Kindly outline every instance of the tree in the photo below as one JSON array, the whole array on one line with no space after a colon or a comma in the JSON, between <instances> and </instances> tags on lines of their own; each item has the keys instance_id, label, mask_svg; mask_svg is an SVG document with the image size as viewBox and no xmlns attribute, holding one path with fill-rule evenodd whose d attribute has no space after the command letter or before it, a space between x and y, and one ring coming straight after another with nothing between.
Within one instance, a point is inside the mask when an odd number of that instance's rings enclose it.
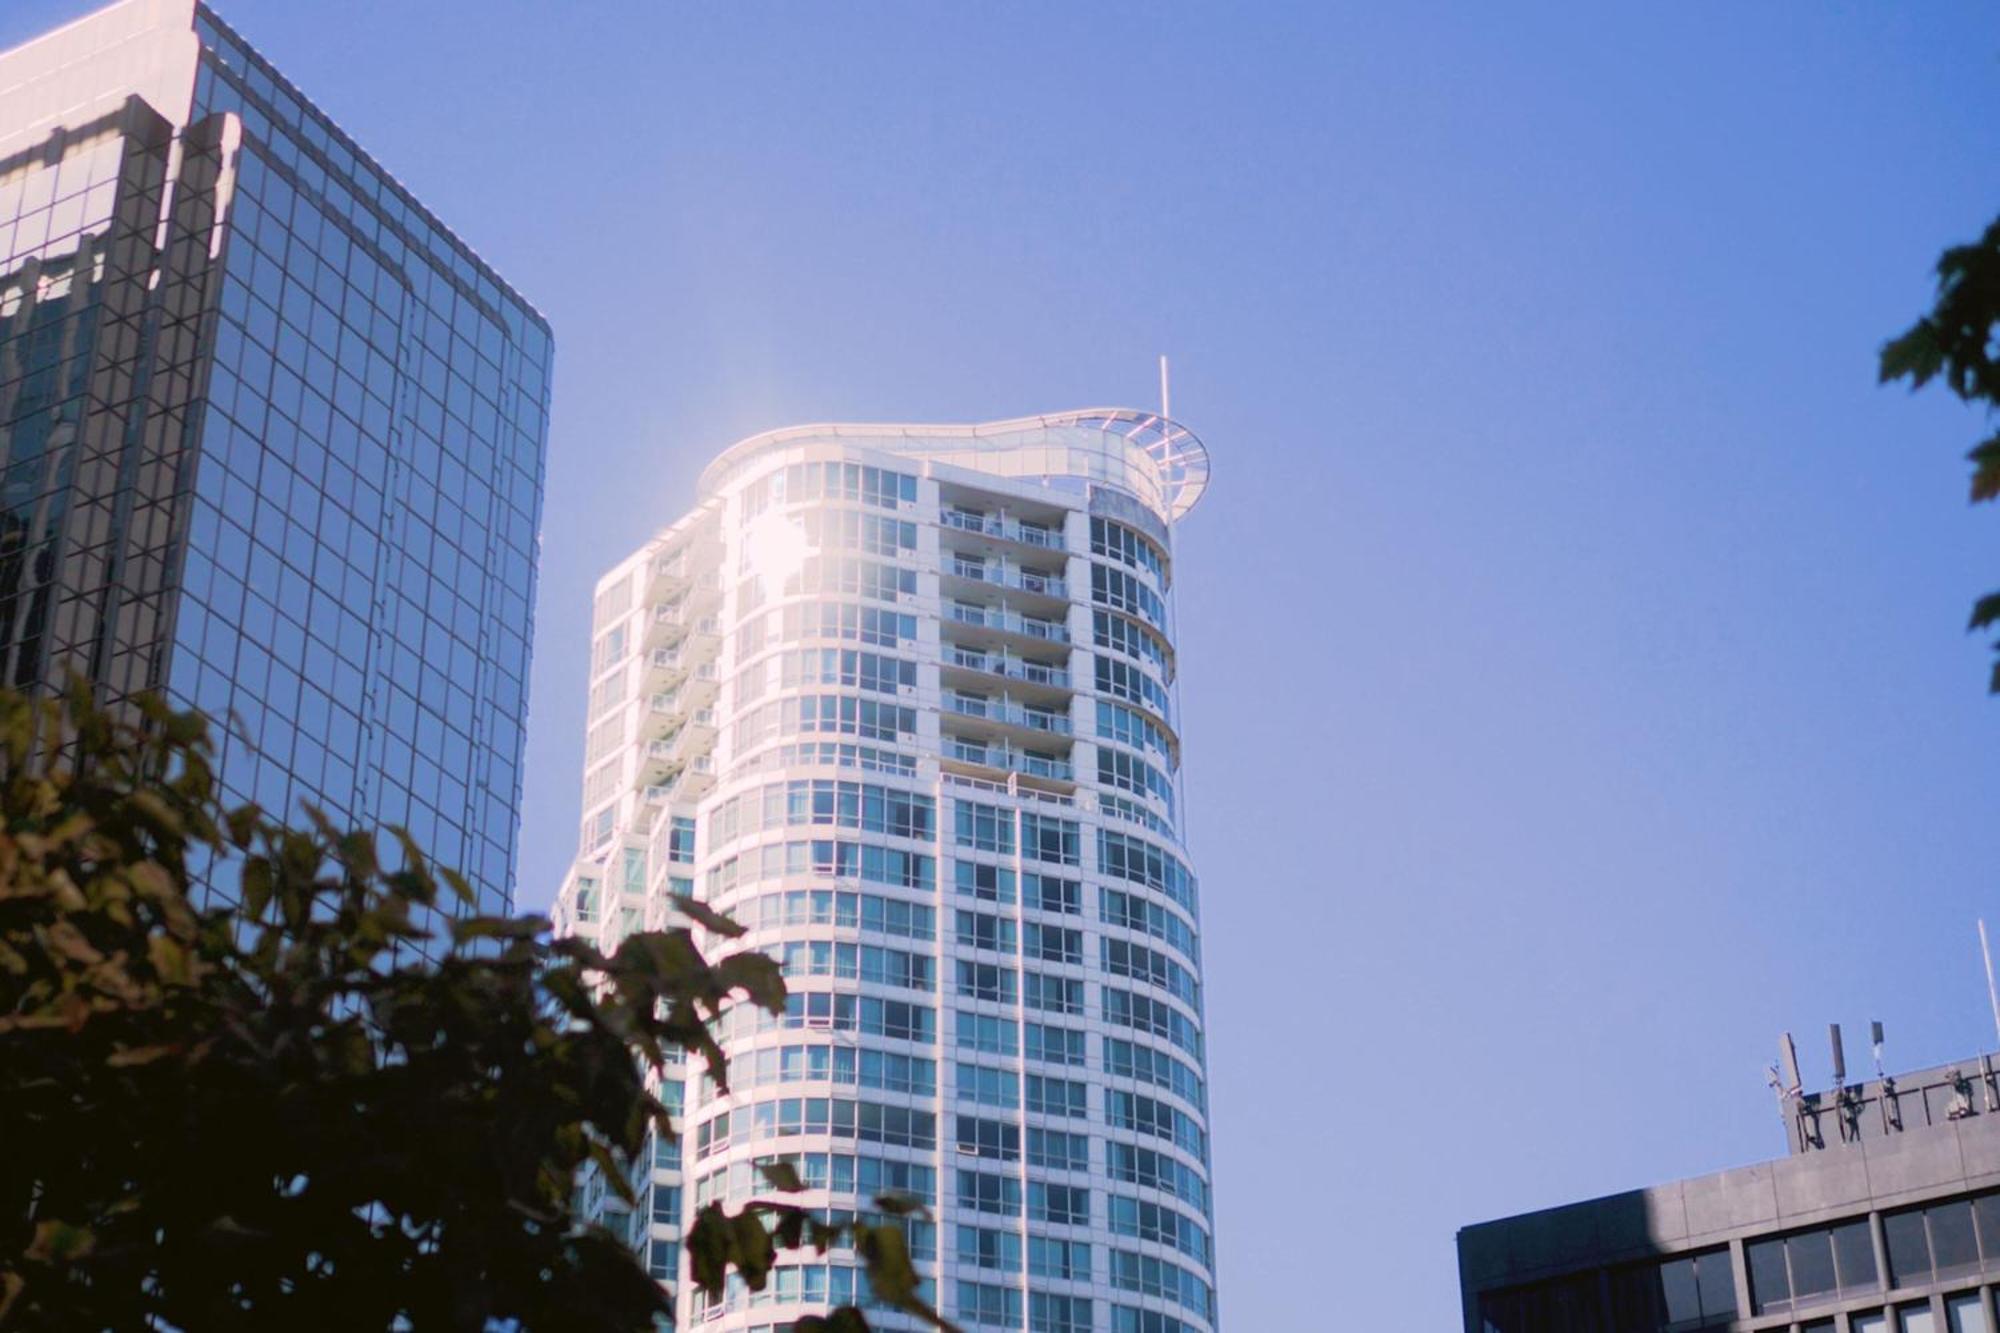
<instances>
[{"instance_id":1,"label":"tree","mask_svg":"<svg viewBox=\"0 0 2000 1333\"><path fill-rule=\"evenodd\" d=\"M2000 275L2000 220L1993 222L1977 242L1948 248L1937 261L1937 290L1933 307L1902 335L1885 344L1880 355L1880 382L1908 379L1913 390L1940 376L1957 397L1985 405L1989 426L2000 403ZM2000 429L1973 447L1968 456L1973 465L1969 496L1974 504L2000 499ZM1972 609L1968 630L1985 630L2000 622L2000 591L1981 596ZM1991 692L2000 693L2000 662L1995 663L1990 683Z\"/></svg>"},{"instance_id":2,"label":"tree","mask_svg":"<svg viewBox=\"0 0 2000 1333\"><path fill-rule=\"evenodd\" d=\"M626 1163L673 1124L647 1082L675 1046L704 1056L720 1082L727 1071L704 1022L734 1001L782 1010L785 987L771 959L745 950L710 962L688 929L632 935L609 957L580 940L552 938L543 918L460 917L431 963L419 951L453 899L472 901L461 876L431 867L405 834L386 857L367 834L339 832L314 813L308 828L287 828L255 808L221 808L204 721L148 701L119 716L95 708L80 686L59 702L0 693L0 1228L0 1326L24 1328L651 1328L666 1299L618 1236L580 1224L571 1207L576 1173L590 1161L630 1200ZM853 1245L880 1302L948 1328L920 1299L899 1216L915 1206L885 1197L879 1217L834 1225L778 1197L700 1213L686 1240L696 1284L716 1293L731 1267L759 1289L780 1248ZM190 875L213 858L240 887L240 907L197 908ZM696 902L683 909L716 937L742 932ZM863 1331L857 1309L800 1326ZM778 1195L800 1187L789 1171L766 1173Z\"/></svg>"}]
</instances>

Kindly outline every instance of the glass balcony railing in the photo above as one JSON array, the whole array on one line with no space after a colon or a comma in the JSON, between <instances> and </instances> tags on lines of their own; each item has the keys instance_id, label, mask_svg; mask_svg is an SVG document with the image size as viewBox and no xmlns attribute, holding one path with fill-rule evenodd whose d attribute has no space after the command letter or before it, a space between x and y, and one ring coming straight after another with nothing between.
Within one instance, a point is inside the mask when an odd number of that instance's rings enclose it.
<instances>
[{"instance_id":1,"label":"glass balcony railing","mask_svg":"<svg viewBox=\"0 0 2000 1333\"><path fill-rule=\"evenodd\" d=\"M1033 684L1064 688L1070 688L1070 675L1066 669L1013 657L999 653L981 653L953 647L946 660L949 665L1009 678Z\"/></svg>"},{"instance_id":2,"label":"glass balcony railing","mask_svg":"<svg viewBox=\"0 0 2000 1333\"><path fill-rule=\"evenodd\" d=\"M946 507L941 511L940 520L944 526L1048 549L1064 549L1064 534L1059 529L1007 519L1003 516L986 514Z\"/></svg>"},{"instance_id":3,"label":"glass balcony railing","mask_svg":"<svg viewBox=\"0 0 2000 1333\"><path fill-rule=\"evenodd\" d=\"M1067 624L1028 617L1000 608L991 608L955 602L947 606L947 619L960 623L988 628L1053 642L1069 643L1070 637Z\"/></svg>"},{"instance_id":4,"label":"glass balcony railing","mask_svg":"<svg viewBox=\"0 0 2000 1333\"><path fill-rule=\"evenodd\" d=\"M954 576L1059 599L1068 599L1066 579L1054 575L1026 570L1002 563L984 563L960 558L953 561L948 571Z\"/></svg>"},{"instance_id":5,"label":"glass balcony railing","mask_svg":"<svg viewBox=\"0 0 2000 1333\"><path fill-rule=\"evenodd\" d=\"M1064 781L1074 781L1074 765L1066 760L1000 746L984 746L955 737L946 737L943 754L948 758L963 762L1016 772L1028 776Z\"/></svg>"},{"instance_id":6,"label":"glass balcony railing","mask_svg":"<svg viewBox=\"0 0 2000 1333\"><path fill-rule=\"evenodd\" d=\"M1068 716L1043 710L1024 707L1007 700L994 700L945 690L942 697L944 708L959 714L1066 736L1072 734L1072 722Z\"/></svg>"}]
</instances>

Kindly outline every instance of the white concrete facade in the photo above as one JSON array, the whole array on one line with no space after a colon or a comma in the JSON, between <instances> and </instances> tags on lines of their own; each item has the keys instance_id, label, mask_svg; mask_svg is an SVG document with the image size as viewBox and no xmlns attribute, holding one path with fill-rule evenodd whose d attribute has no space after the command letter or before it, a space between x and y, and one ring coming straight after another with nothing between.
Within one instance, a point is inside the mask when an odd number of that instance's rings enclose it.
<instances>
[{"instance_id":1,"label":"white concrete facade","mask_svg":"<svg viewBox=\"0 0 2000 1333\"><path fill-rule=\"evenodd\" d=\"M1216 1325L1196 889L1180 833L1180 752L1171 603L1173 526L1206 486L1207 452L1184 427L1143 411L1093 410L975 426L813 426L744 440L709 467L698 506L606 575L596 591L580 856L557 898L557 927L613 945L630 930L671 921L677 892L732 915L785 966L793 1010L780 1020L739 1007L717 1025L731 1064L727 1095L696 1070L669 1096L684 1107L682 1140L641 1164L637 1216L591 1187L592 1208L630 1233L662 1280L678 1282L680 1229L708 1201L738 1205L762 1189L754 1164L783 1157L814 1187L804 1201L833 1211L864 1209L881 1192L915 1193L931 1208L911 1239L937 1305L966 1328L1125 1333L1209 1333ZM851 1254L785 1264L765 1292L679 1302L681 1327L768 1331L868 1293Z\"/></svg>"}]
</instances>

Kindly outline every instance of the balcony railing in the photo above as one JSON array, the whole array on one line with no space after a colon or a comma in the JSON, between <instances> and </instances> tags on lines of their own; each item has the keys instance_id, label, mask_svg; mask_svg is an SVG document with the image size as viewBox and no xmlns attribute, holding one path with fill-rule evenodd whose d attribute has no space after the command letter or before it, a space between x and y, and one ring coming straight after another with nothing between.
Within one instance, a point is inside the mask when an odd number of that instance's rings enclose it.
<instances>
[{"instance_id":1,"label":"balcony railing","mask_svg":"<svg viewBox=\"0 0 2000 1333\"><path fill-rule=\"evenodd\" d=\"M954 602L947 606L947 618L955 622L989 628L1052 642L1069 643L1070 635L1066 624L1026 617L1002 608L989 608Z\"/></svg>"},{"instance_id":2,"label":"balcony railing","mask_svg":"<svg viewBox=\"0 0 2000 1333\"><path fill-rule=\"evenodd\" d=\"M1028 683L1066 689L1070 687L1070 675L1066 669L1013 657L1000 653L982 653L954 647L947 660L949 665L1023 681Z\"/></svg>"},{"instance_id":3,"label":"balcony railing","mask_svg":"<svg viewBox=\"0 0 2000 1333\"><path fill-rule=\"evenodd\" d=\"M941 510L940 521L944 526L1013 541L1021 544L1059 550L1064 548L1064 534L1058 529L1011 520L999 515L991 515L950 508Z\"/></svg>"},{"instance_id":4,"label":"balcony railing","mask_svg":"<svg viewBox=\"0 0 2000 1333\"><path fill-rule=\"evenodd\" d=\"M1066 736L1072 734L1072 722L1068 716L1038 709L1027 708L1006 700L993 700L946 690L942 696L943 705L947 710L963 715Z\"/></svg>"},{"instance_id":5,"label":"balcony railing","mask_svg":"<svg viewBox=\"0 0 2000 1333\"><path fill-rule=\"evenodd\" d=\"M963 762L1016 772L1029 776L1064 781L1074 781L1074 765L1068 761L998 746L982 746L948 736L943 744L945 757Z\"/></svg>"},{"instance_id":6,"label":"balcony railing","mask_svg":"<svg viewBox=\"0 0 2000 1333\"><path fill-rule=\"evenodd\" d=\"M1065 578L1028 570L1002 563L987 563L957 558L952 563L948 571L954 576L1049 597L1066 600L1069 596Z\"/></svg>"}]
</instances>

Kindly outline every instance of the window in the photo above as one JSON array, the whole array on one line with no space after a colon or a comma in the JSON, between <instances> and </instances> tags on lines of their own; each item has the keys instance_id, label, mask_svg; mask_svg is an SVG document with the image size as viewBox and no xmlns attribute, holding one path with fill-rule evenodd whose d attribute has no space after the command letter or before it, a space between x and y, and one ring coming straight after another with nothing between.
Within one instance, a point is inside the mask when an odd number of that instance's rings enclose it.
<instances>
[{"instance_id":1,"label":"window","mask_svg":"<svg viewBox=\"0 0 2000 1333\"><path fill-rule=\"evenodd\" d=\"M1736 1317L1733 1271L1727 1248L1723 1248L1618 1270L1612 1274L1612 1290L1617 1329L1643 1333L1677 1333L1708 1328Z\"/></svg>"},{"instance_id":2,"label":"window","mask_svg":"<svg viewBox=\"0 0 2000 1333\"><path fill-rule=\"evenodd\" d=\"M990 914L959 910L957 914L957 942L963 946L1013 954L1016 948L1015 921Z\"/></svg>"},{"instance_id":3,"label":"window","mask_svg":"<svg viewBox=\"0 0 2000 1333\"><path fill-rule=\"evenodd\" d=\"M1152 541L1127 525L1094 515L1090 520L1090 549L1092 554L1112 558L1132 568L1148 572L1164 588L1168 582L1166 558Z\"/></svg>"},{"instance_id":4,"label":"window","mask_svg":"<svg viewBox=\"0 0 2000 1333\"><path fill-rule=\"evenodd\" d=\"M1080 843L1079 825L1074 821L1024 811L1020 815L1022 855L1030 859L1066 865L1078 865L1080 858Z\"/></svg>"},{"instance_id":5,"label":"window","mask_svg":"<svg viewBox=\"0 0 2000 1333\"><path fill-rule=\"evenodd\" d=\"M959 860L955 865L955 881L958 894L1002 905L1011 905L1016 901L1015 876L1013 871L996 866Z\"/></svg>"},{"instance_id":6,"label":"window","mask_svg":"<svg viewBox=\"0 0 2000 1333\"><path fill-rule=\"evenodd\" d=\"M1170 701L1165 687L1138 665L1098 653L1094 658L1094 678L1098 692L1148 707L1165 719L1171 719Z\"/></svg>"},{"instance_id":7,"label":"window","mask_svg":"<svg viewBox=\"0 0 2000 1333\"><path fill-rule=\"evenodd\" d=\"M1102 887L1099 891L1101 921L1108 925L1153 936L1173 946L1190 959L1199 960L1198 943L1191 926L1177 914L1136 894Z\"/></svg>"},{"instance_id":8,"label":"window","mask_svg":"<svg viewBox=\"0 0 2000 1333\"><path fill-rule=\"evenodd\" d=\"M1086 1226L1090 1219L1090 1192L1086 1187L1064 1185L1042 1182L1031 1182L1029 1186L1029 1217L1035 1220L1067 1225Z\"/></svg>"},{"instance_id":9,"label":"window","mask_svg":"<svg viewBox=\"0 0 2000 1333\"><path fill-rule=\"evenodd\" d=\"M1087 1242L1057 1238L1031 1237L1029 1243L1029 1270L1032 1275L1068 1280L1087 1281L1091 1275L1090 1247Z\"/></svg>"},{"instance_id":10,"label":"window","mask_svg":"<svg viewBox=\"0 0 2000 1333\"><path fill-rule=\"evenodd\" d=\"M1021 1154L1019 1127L1008 1123L959 1114L956 1118L956 1145L959 1152L1004 1161L1018 1161Z\"/></svg>"},{"instance_id":11,"label":"window","mask_svg":"<svg viewBox=\"0 0 2000 1333\"><path fill-rule=\"evenodd\" d=\"M1051 1115L1081 1118L1087 1117L1087 1085L1077 1081L1048 1077L1030 1073L1025 1078L1027 1111Z\"/></svg>"},{"instance_id":12,"label":"window","mask_svg":"<svg viewBox=\"0 0 2000 1333\"><path fill-rule=\"evenodd\" d=\"M1094 1328L1092 1302L1089 1298L1036 1291L1030 1291L1029 1322L1030 1333L1091 1333ZM1078 1245L1084 1250L1083 1259L1084 1265L1077 1280L1088 1280L1088 1247ZM1044 1241L1044 1245L1062 1245L1070 1242Z\"/></svg>"},{"instance_id":13,"label":"window","mask_svg":"<svg viewBox=\"0 0 2000 1333\"><path fill-rule=\"evenodd\" d=\"M1023 1041L1026 1058L1045 1063L1081 1067L1086 1063L1085 1049L1086 1041L1084 1032L1038 1023L1023 1024Z\"/></svg>"},{"instance_id":14,"label":"window","mask_svg":"<svg viewBox=\"0 0 2000 1333\"><path fill-rule=\"evenodd\" d=\"M1171 812L1173 805L1172 787L1163 773L1134 754L1101 745L1098 752L1098 779L1101 784L1131 792L1136 795L1155 797Z\"/></svg>"},{"instance_id":15,"label":"window","mask_svg":"<svg viewBox=\"0 0 2000 1333\"><path fill-rule=\"evenodd\" d=\"M1107 1197L1107 1224L1112 1233L1171 1246L1204 1266L1210 1263L1210 1245L1206 1231L1194 1220L1168 1205L1151 1201L1112 1195ZM1621 1324L1621 1333L1655 1333L1656 1324Z\"/></svg>"},{"instance_id":16,"label":"window","mask_svg":"<svg viewBox=\"0 0 2000 1333\"><path fill-rule=\"evenodd\" d=\"M1892 1284L1899 1288L1974 1275L1981 1271L1981 1252L2000 1262L2000 1195L1988 1195L1973 1199L1961 1199L1885 1214L1883 1221Z\"/></svg>"},{"instance_id":17,"label":"window","mask_svg":"<svg viewBox=\"0 0 2000 1333\"><path fill-rule=\"evenodd\" d=\"M1021 1203L1020 1182L1015 1177L992 1175L977 1171L961 1170L957 1173L956 1203L959 1208L977 1212L1019 1216Z\"/></svg>"},{"instance_id":18,"label":"window","mask_svg":"<svg viewBox=\"0 0 2000 1333\"><path fill-rule=\"evenodd\" d=\"M1028 1132L1027 1158L1030 1165L1062 1170L1087 1171L1089 1167L1089 1140L1086 1135L1067 1131L1031 1127Z\"/></svg>"},{"instance_id":19,"label":"window","mask_svg":"<svg viewBox=\"0 0 2000 1333\"><path fill-rule=\"evenodd\" d=\"M1169 681L1172 677L1171 655L1160 636L1137 620L1108 610L1098 609L1093 611L1093 638L1096 646L1118 652L1151 666Z\"/></svg>"},{"instance_id":20,"label":"window","mask_svg":"<svg viewBox=\"0 0 2000 1333\"><path fill-rule=\"evenodd\" d=\"M1109 973L1148 982L1196 1008L1200 1005L1199 986L1191 974L1163 952L1107 936L1101 942L1103 968Z\"/></svg>"},{"instance_id":21,"label":"window","mask_svg":"<svg viewBox=\"0 0 2000 1333\"><path fill-rule=\"evenodd\" d=\"M1021 1327L1023 1306L1022 1293L1017 1287L960 1281L958 1285L957 1312L961 1320L971 1324L1012 1329Z\"/></svg>"},{"instance_id":22,"label":"window","mask_svg":"<svg viewBox=\"0 0 2000 1333\"><path fill-rule=\"evenodd\" d=\"M1091 567L1092 602L1120 612L1138 615L1163 632L1167 627L1167 612L1163 599L1142 581L1125 571L1094 563Z\"/></svg>"},{"instance_id":23,"label":"window","mask_svg":"<svg viewBox=\"0 0 2000 1333\"><path fill-rule=\"evenodd\" d=\"M1080 914L1081 889L1079 883L1026 871L1022 878L1023 904L1028 908L1045 912L1074 915Z\"/></svg>"},{"instance_id":24,"label":"window","mask_svg":"<svg viewBox=\"0 0 2000 1333\"><path fill-rule=\"evenodd\" d=\"M957 994L974 1000L1010 1004L1016 1001L1018 994L1017 974L1012 968L960 958L958 965Z\"/></svg>"},{"instance_id":25,"label":"window","mask_svg":"<svg viewBox=\"0 0 2000 1333\"><path fill-rule=\"evenodd\" d=\"M1008 1056L1018 1055L1018 1026L1012 1018L958 1011L955 1015L955 1029L958 1048Z\"/></svg>"},{"instance_id":26,"label":"window","mask_svg":"<svg viewBox=\"0 0 2000 1333\"><path fill-rule=\"evenodd\" d=\"M955 831L957 846L1006 855L1014 853L1014 812L1003 808L977 803L959 801L955 803Z\"/></svg>"},{"instance_id":27,"label":"window","mask_svg":"<svg viewBox=\"0 0 2000 1333\"><path fill-rule=\"evenodd\" d=\"M1143 840L1107 830L1099 830L1099 867L1106 874L1144 885L1166 896L1181 908L1191 913L1195 911L1196 891L1194 878L1175 856Z\"/></svg>"},{"instance_id":28,"label":"window","mask_svg":"<svg viewBox=\"0 0 2000 1333\"><path fill-rule=\"evenodd\" d=\"M1205 1092L1202 1080L1194 1069L1167 1053L1142 1044L1104 1036L1101 1043L1106 1074L1148 1082L1175 1092L1197 1107L1205 1107Z\"/></svg>"},{"instance_id":29,"label":"window","mask_svg":"<svg viewBox=\"0 0 2000 1333\"><path fill-rule=\"evenodd\" d=\"M1194 1333L1194 1326L1162 1312L1122 1306L1111 1306L1112 1333ZM1489 1318L1486 1327L1499 1333L1515 1333L1516 1328L1527 1329L1527 1324L1508 1324L1503 1330ZM1543 1324L1534 1326L1542 1330L1556 1326Z\"/></svg>"},{"instance_id":30,"label":"window","mask_svg":"<svg viewBox=\"0 0 2000 1333\"><path fill-rule=\"evenodd\" d=\"M957 1099L961 1101L1007 1109L1017 1108L1020 1104L1020 1090L1017 1076L1011 1071L975 1065L961 1062L956 1065Z\"/></svg>"},{"instance_id":31,"label":"window","mask_svg":"<svg viewBox=\"0 0 2000 1333\"><path fill-rule=\"evenodd\" d=\"M1030 971L1025 974L1025 1003L1028 1008L1061 1014L1076 1015L1083 1013L1084 984L1080 979L1047 975Z\"/></svg>"},{"instance_id":32,"label":"window","mask_svg":"<svg viewBox=\"0 0 2000 1333\"><path fill-rule=\"evenodd\" d=\"M1021 1238L1016 1232L961 1225L957 1230L956 1256L960 1263L1003 1272L1019 1273L1022 1266Z\"/></svg>"},{"instance_id":33,"label":"window","mask_svg":"<svg viewBox=\"0 0 2000 1333\"><path fill-rule=\"evenodd\" d=\"M1212 1302L1209 1289L1196 1275L1168 1261L1150 1256L1115 1249L1109 1251L1112 1284L1120 1289L1176 1301L1206 1318L1212 1316ZM1524 1331L1530 1327L1537 1333L1570 1333L1595 1328L1595 1319L1565 1321L1522 1325ZM1573 1308L1580 1314L1596 1303L1593 1289L1589 1303L1579 1302Z\"/></svg>"},{"instance_id":34,"label":"window","mask_svg":"<svg viewBox=\"0 0 2000 1333\"><path fill-rule=\"evenodd\" d=\"M1882 1287L1866 1218L1751 1242L1746 1245L1754 1314L1783 1313L1837 1297L1875 1291Z\"/></svg>"},{"instance_id":35,"label":"window","mask_svg":"<svg viewBox=\"0 0 2000 1333\"><path fill-rule=\"evenodd\" d=\"M1991 1333L1991 1324L1986 1315L1983 1299L1979 1292L1975 1291L1946 1296L1945 1301L1947 1333Z\"/></svg>"},{"instance_id":36,"label":"window","mask_svg":"<svg viewBox=\"0 0 2000 1333\"><path fill-rule=\"evenodd\" d=\"M1028 923L1025 928L1026 954L1032 959L1057 963L1080 963L1082 959L1081 932L1076 929Z\"/></svg>"}]
</instances>

